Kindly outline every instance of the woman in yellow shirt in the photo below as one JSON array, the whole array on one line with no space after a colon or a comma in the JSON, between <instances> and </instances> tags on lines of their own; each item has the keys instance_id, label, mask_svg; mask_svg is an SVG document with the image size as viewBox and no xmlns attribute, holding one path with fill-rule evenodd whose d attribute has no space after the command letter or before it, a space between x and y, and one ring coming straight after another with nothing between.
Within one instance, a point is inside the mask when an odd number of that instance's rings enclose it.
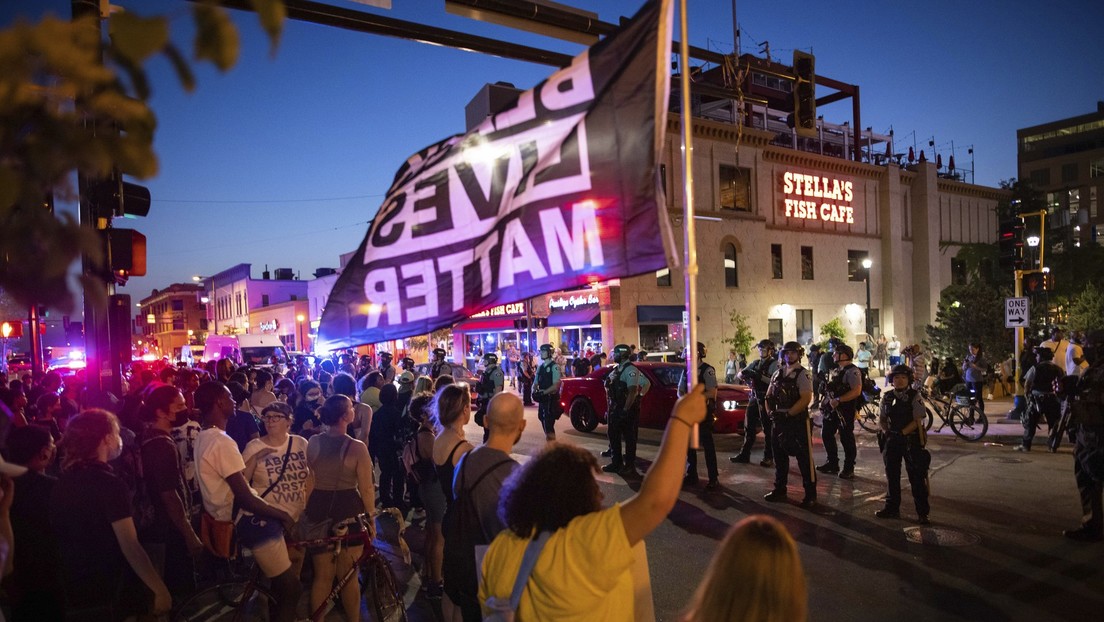
<instances>
[{"instance_id":1,"label":"woman in yellow shirt","mask_svg":"<svg viewBox=\"0 0 1104 622\"><path fill-rule=\"evenodd\" d=\"M595 456L576 446L550 443L540 455L519 469L507 480L501 494L499 511L508 527L491 544L482 563L481 604L491 597L509 600L527 543L541 532L552 532L537 561L522 595L517 613L520 620L591 621L631 621L634 617L631 549L661 523L673 507L679 493L690 430L706 416L703 388L700 384L676 403L653 467L648 472L638 493L624 503L601 509L602 496L594 476L600 471Z\"/></svg>"}]
</instances>

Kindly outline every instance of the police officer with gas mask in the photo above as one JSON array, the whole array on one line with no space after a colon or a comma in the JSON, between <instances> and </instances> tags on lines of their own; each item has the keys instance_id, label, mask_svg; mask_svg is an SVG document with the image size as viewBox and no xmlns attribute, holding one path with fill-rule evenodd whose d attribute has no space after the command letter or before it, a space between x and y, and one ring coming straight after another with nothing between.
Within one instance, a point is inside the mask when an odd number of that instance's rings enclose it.
<instances>
[{"instance_id":1,"label":"police officer with gas mask","mask_svg":"<svg viewBox=\"0 0 1104 622\"><path fill-rule=\"evenodd\" d=\"M899 518L901 499L901 463L904 462L920 524L929 524L929 511L928 468L930 464L930 455L924 447L925 443L924 427L925 409L917 391L913 386L913 371L908 365L896 365L889 374L893 389L882 398L878 422L879 426L879 444L882 449L888 488L883 509L876 511L875 516L879 518Z\"/></svg>"},{"instance_id":2,"label":"police officer with gas mask","mask_svg":"<svg viewBox=\"0 0 1104 622\"><path fill-rule=\"evenodd\" d=\"M631 362L632 350L627 344L617 344L611 354L616 366L606 377L605 386L607 397L607 428L612 456L611 463L603 467L603 471L632 475L636 473L635 466L640 395L643 384L643 375ZM621 446L624 439L624 452Z\"/></svg>"},{"instance_id":3,"label":"police officer with gas mask","mask_svg":"<svg viewBox=\"0 0 1104 622\"><path fill-rule=\"evenodd\" d=\"M842 479L853 479L857 451L854 429L857 401L862 392L862 371L852 363L853 351L849 345L839 343L832 351L835 366L830 375L821 404L822 424L822 438L827 457L826 462L815 469L819 472L829 474L835 473ZM838 432L844 452L844 463L842 471L839 464L837 444L835 438Z\"/></svg>"},{"instance_id":4,"label":"police officer with gas mask","mask_svg":"<svg viewBox=\"0 0 1104 622\"><path fill-rule=\"evenodd\" d=\"M550 344L543 344L539 349L541 360L536 373L536 385L533 390L533 398L538 404L538 417L542 424L547 440L551 441L555 440L555 431L554 426L561 413L559 406L559 391L561 376L560 370L554 359L554 347Z\"/></svg>"},{"instance_id":5,"label":"police officer with gas mask","mask_svg":"<svg viewBox=\"0 0 1104 622\"><path fill-rule=\"evenodd\" d=\"M432 352L433 358L429 367L430 377L435 380L442 375L450 375L451 371L450 367L445 360L446 352L443 348L435 348Z\"/></svg>"},{"instance_id":6,"label":"police officer with gas mask","mask_svg":"<svg viewBox=\"0 0 1104 622\"><path fill-rule=\"evenodd\" d=\"M787 500L787 486L791 456L795 458L802 476L804 491L802 507L813 508L817 502L816 473L813 467L811 451L811 432L808 408L812 400L812 376L801 364L803 349L796 341L785 342L780 355L780 368L774 375L767 390L765 402L774 427L772 441L774 445L775 475L774 488L763 498L771 502L781 502Z\"/></svg>"},{"instance_id":7,"label":"police officer with gas mask","mask_svg":"<svg viewBox=\"0 0 1104 622\"><path fill-rule=\"evenodd\" d=\"M415 367L415 360L411 357L404 357L401 361L401 366L403 371L407 371L411 373L415 379L419 376Z\"/></svg>"},{"instance_id":8,"label":"police officer with gas mask","mask_svg":"<svg viewBox=\"0 0 1104 622\"><path fill-rule=\"evenodd\" d=\"M719 475L713 435L713 429L715 421L717 386L716 370L713 366L705 362L707 351L703 343L697 342L698 382L705 386L706 410L706 417L699 425L699 443L705 454L708 479L705 490L715 490L719 488ZM683 482L684 486L696 486L699 480L697 472L697 450L692 447L688 448L686 473ZM684 370L677 392L680 397L687 394L687 375Z\"/></svg>"},{"instance_id":9,"label":"police officer with gas mask","mask_svg":"<svg viewBox=\"0 0 1104 622\"><path fill-rule=\"evenodd\" d=\"M386 383L391 383L395 380L396 370L391 364L393 357L390 352L382 352L380 355L380 362L379 371L385 382Z\"/></svg>"},{"instance_id":10,"label":"police officer with gas mask","mask_svg":"<svg viewBox=\"0 0 1104 622\"><path fill-rule=\"evenodd\" d=\"M1104 330L1093 330L1086 335L1083 346L1083 357L1090 365L1080 376L1065 376L1060 383L1060 394L1066 399L1069 417L1069 428L1074 438L1074 472L1082 507L1082 522L1080 528L1064 530L1063 535L1072 540L1087 542L1099 542L1104 539Z\"/></svg>"},{"instance_id":11,"label":"police officer with gas mask","mask_svg":"<svg viewBox=\"0 0 1104 622\"><path fill-rule=\"evenodd\" d=\"M778 369L778 362L775 352L775 344L769 339L763 339L757 345L759 359L751 363L739 373L740 378L751 388L751 398L746 409L744 441L740 452L729 459L734 463L749 463L751 454L759 428L762 427L765 441L764 456L759 465L769 467L774 466L772 436L773 426L765 405L764 401L771 379Z\"/></svg>"},{"instance_id":12,"label":"police officer with gas mask","mask_svg":"<svg viewBox=\"0 0 1104 622\"><path fill-rule=\"evenodd\" d=\"M483 357L484 368L476 386L477 402L476 407L475 422L484 428L484 440L485 442L488 432L484 425L484 420L490 400L504 389L504 373L499 364L498 356L493 353L486 353Z\"/></svg>"}]
</instances>

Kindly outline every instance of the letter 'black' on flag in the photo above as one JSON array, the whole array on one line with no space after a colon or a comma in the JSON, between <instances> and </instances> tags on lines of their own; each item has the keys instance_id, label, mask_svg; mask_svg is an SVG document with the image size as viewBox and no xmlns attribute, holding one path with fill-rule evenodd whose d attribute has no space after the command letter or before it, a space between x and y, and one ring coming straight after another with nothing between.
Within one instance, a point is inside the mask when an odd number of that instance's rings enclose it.
<instances>
[{"instance_id":1,"label":"letter 'black' on flag","mask_svg":"<svg viewBox=\"0 0 1104 622\"><path fill-rule=\"evenodd\" d=\"M399 170L360 247L333 287L320 322L318 348L328 350L428 333L493 306L589 283L652 272L668 265L667 249L673 249L657 172L657 156L663 143L668 96L672 13L671 0L650 0L627 25L575 58L571 64L521 96L514 107L491 116L467 134L450 137L411 156Z\"/></svg>"}]
</instances>

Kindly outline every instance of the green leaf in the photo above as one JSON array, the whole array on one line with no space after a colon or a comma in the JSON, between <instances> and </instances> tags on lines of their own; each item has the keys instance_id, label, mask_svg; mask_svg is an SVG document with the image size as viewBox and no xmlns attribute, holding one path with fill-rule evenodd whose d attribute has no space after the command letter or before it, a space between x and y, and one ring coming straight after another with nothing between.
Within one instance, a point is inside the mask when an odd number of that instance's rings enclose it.
<instances>
[{"instance_id":1,"label":"green leaf","mask_svg":"<svg viewBox=\"0 0 1104 622\"><path fill-rule=\"evenodd\" d=\"M208 60L214 63L224 73L236 64L240 49L240 42L238 32L226 11L220 8L203 4L193 6L197 30L195 41L195 55L198 60Z\"/></svg>"},{"instance_id":2,"label":"green leaf","mask_svg":"<svg viewBox=\"0 0 1104 622\"><path fill-rule=\"evenodd\" d=\"M262 26L270 38L270 54L275 54L279 41L284 21L286 17L286 8L282 0L251 0L254 9L258 15Z\"/></svg>"},{"instance_id":3,"label":"green leaf","mask_svg":"<svg viewBox=\"0 0 1104 622\"><path fill-rule=\"evenodd\" d=\"M170 43L165 48L163 52L173 66L176 72L182 86L188 93L193 92L196 86L196 80L189 64L174 44Z\"/></svg>"},{"instance_id":4,"label":"green leaf","mask_svg":"<svg viewBox=\"0 0 1104 622\"><path fill-rule=\"evenodd\" d=\"M109 30L111 41L111 48L134 65L139 65L150 57L164 49L169 40L169 28L167 19L163 17L144 18L126 11L120 11L113 14L109 21Z\"/></svg>"}]
</instances>

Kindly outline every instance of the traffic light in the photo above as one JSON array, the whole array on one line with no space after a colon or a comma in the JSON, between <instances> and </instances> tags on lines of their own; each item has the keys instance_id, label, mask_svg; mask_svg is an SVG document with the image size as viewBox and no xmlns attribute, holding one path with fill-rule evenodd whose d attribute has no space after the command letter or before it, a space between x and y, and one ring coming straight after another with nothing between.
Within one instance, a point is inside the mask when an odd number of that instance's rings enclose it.
<instances>
[{"instance_id":1,"label":"traffic light","mask_svg":"<svg viewBox=\"0 0 1104 622\"><path fill-rule=\"evenodd\" d=\"M109 221L113 218L120 217L134 218L147 216L149 212L151 203L151 196L148 188L132 183L123 181L122 176L117 173L105 179L89 181L86 191L87 199L91 201L94 215L98 220L103 219Z\"/></svg>"},{"instance_id":2,"label":"traffic light","mask_svg":"<svg viewBox=\"0 0 1104 622\"><path fill-rule=\"evenodd\" d=\"M1046 284L1046 274L1039 272L1034 272L1023 275L1022 286L1023 295L1031 295L1041 293L1047 289Z\"/></svg>"},{"instance_id":3,"label":"traffic light","mask_svg":"<svg viewBox=\"0 0 1104 622\"><path fill-rule=\"evenodd\" d=\"M134 230L112 228L102 231L110 260L110 268L113 278L117 284L124 285L130 276L146 276L146 236Z\"/></svg>"},{"instance_id":4,"label":"traffic light","mask_svg":"<svg viewBox=\"0 0 1104 622\"><path fill-rule=\"evenodd\" d=\"M1022 218L1017 216L1000 221L998 236L999 258L999 266L1001 270L1019 270L1023 268L1024 225Z\"/></svg>"},{"instance_id":5,"label":"traffic light","mask_svg":"<svg viewBox=\"0 0 1104 622\"><path fill-rule=\"evenodd\" d=\"M0 337L13 339L17 339L23 337L23 325L21 320L9 320L0 323Z\"/></svg>"},{"instance_id":6,"label":"traffic light","mask_svg":"<svg viewBox=\"0 0 1104 622\"><path fill-rule=\"evenodd\" d=\"M799 135L809 137L817 137L816 114L815 63L815 59L813 55L795 50L793 54L793 73L795 82L793 88L794 110L792 121L792 126Z\"/></svg>"}]
</instances>

